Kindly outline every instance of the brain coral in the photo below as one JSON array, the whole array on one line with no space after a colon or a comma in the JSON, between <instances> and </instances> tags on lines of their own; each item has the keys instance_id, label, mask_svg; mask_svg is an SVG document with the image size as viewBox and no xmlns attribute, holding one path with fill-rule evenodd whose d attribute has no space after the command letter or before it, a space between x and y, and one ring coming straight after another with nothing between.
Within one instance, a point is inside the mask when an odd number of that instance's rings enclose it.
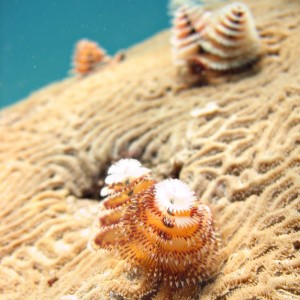
<instances>
[{"instance_id":1,"label":"brain coral","mask_svg":"<svg viewBox=\"0 0 300 300\"><path fill-rule=\"evenodd\" d=\"M124 62L81 79L73 78L54 84L35 93L26 100L0 113L0 216L0 291L2 299L140 299L144 294L149 299L199 299L203 300L286 299L298 299L300 292L299 284L300 246L299 230L300 190L300 46L300 1L265 0L261 1L247 1L255 17L265 55L259 63L261 72L234 76L219 84L184 90L176 82L169 49L169 33L163 33L144 43L129 50ZM176 177L187 183L213 212L222 236L223 246L221 250L224 262L220 270L213 279L203 283L192 296L188 290L180 290L171 296L163 289L150 287L144 274L128 271L123 262L104 250L92 254L86 247L90 228L97 211L99 193L108 166L122 157L135 157L160 178Z\"/></svg>"}]
</instances>

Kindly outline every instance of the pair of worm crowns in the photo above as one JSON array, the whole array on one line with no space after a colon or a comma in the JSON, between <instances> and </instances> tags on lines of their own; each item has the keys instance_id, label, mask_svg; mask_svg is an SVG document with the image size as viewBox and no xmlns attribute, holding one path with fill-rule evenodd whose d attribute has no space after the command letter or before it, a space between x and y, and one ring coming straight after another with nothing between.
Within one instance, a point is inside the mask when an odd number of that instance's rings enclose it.
<instances>
[{"instance_id":1,"label":"pair of worm crowns","mask_svg":"<svg viewBox=\"0 0 300 300\"><path fill-rule=\"evenodd\" d=\"M112 65L118 63L124 59L124 54L121 52L117 53L114 57L111 57L106 54L106 51L95 42L87 39L83 39L76 42L75 49L72 62L73 66L72 73L83 76L91 73L99 67L104 66L109 64Z\"/></svg>"},{"instance_id":2,"label":"pair of worm crowns","mask_svg":"<svg viewBox=\"0 0 300 300\"><path fill-rule=\"evenodd\" d=\"M183 67L187 69L191 74L197 74L201 76L211 73L229 72L243 69L253 63L259 58L260 52L260 40L255 25L253 17L248 7L242 3L237 2L228 5L218 10L212 12L206 11L202 8L198 6L180 6L174 15L172 36L171 40L173 59L174 63L179 70Z\"/></svg>"},{"instance_id":3,"label":"pair of worm crowns","mask_svg":"<svg viewBox=\"0 0 300 300\"><path fill-rule=\"evenodd\" d=\"M197 199L194 192L183 182L177 179L169 179L158 182L153 179L150 169L143 167L136 159L122 159L110 167L105 181L106 185L101 191L101 195L106 197L101 203L100 213L97 219L96 229L89 241L89 248L93 250L104 249L113 250L133 268L141 268L152 278L170 288L179 288L189 285L195 286L200 282L205 280L214 275L217 268L219 242L213 226L213 218L210 208Z\"/></svg>"}]
</instances>

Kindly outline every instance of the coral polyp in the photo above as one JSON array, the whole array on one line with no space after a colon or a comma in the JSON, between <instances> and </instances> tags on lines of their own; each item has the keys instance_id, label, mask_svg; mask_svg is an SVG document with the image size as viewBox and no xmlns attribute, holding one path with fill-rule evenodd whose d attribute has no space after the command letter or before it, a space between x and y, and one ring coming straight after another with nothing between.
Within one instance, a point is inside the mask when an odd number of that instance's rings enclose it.
<instances>
[{"instance_id":1,"label":"coral polyp","mask_svg":"<svg viewBox=\"0 0 300 300\"><path fill-rule=\"evenodd\" d=\"M75 50L73 58L73 65L74 67L73 72L82 75L86 75L93 71L99 63L107 61L110 58L106 54L105 50L98 45L97 43L86 39L81 39L83 40L78 41L75 47Z\"/></svg>"},{"instance_id":2,"label":"coral polyp","mask_svg":"<svg viewBox=\"0 0 300 300\"><path fill-rule=\"evenodd\" d=\"M139 178L127 181L119 190L111 193L101 204L100 212L97 222L97 230L89 242L92 249L106 249L113 250L132 267L139 267L159 282L170 288L178 288L187 285L194 285L209 278L216 272L218 265L219 242L214 228L212 214L210 208L198 200L194 192L183 182L177 179L167 179L158 183L150 177L148 173L131 171L130 174L141 174ZM111 182L110 176L114 174L115 167L119 168L117 164L110 171L106 181ZM143 167L137 165L138 169Z\"/></svg>"}]
</instances>

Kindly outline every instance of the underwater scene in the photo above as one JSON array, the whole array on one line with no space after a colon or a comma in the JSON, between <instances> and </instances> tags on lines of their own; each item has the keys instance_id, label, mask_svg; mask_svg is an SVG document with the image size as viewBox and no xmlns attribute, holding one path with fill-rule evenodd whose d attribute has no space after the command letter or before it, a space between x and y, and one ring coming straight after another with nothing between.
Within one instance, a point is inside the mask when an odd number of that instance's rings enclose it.
<instances>
[{"instance_id":1,"label":"underwater scene","mask_svg":"<svg viewBox=\"0 0 300 300\"><path fill-rule=\"evenodd\" d=\"M60 80L68 76L72 66L71 61L72 52L75 44L80 39L87 38L98 41L110 55L144 40L160 30L168 28L171 22L167 13L167 2L159 0L146 1L116 0L109 1L101 0L95 0L81 1L77 0L49 1L30 0L26 1L18 0L0 0L0 18L1 22L0 37L0 108L6 106L26 97L35 90L51 82Z\"/></svg>"},{"instance_id":2,"label":"underwater scene","mask_svg":"<svg viewBox=\"0 0 300 300\"><path fill-rule=\"evenodd\" d=\"M0 299L119 300L295 300L300 298L300 95L300 0L243 0L239 1L213 0L66 1L4 0L0 2L0 240Z\"/></svg>"}]
</instances>

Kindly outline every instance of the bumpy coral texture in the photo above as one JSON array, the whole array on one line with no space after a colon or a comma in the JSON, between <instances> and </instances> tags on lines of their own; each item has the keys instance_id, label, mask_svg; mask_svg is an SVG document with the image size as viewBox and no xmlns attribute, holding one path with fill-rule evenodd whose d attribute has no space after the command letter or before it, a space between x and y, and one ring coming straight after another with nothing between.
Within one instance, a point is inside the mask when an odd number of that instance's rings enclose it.
<instances>
[{"instance_id":1,"label":"bumpy coral texture","mask_svg":"<svg viewBox=\"0 0 300 300\"><path fill-rule=\"evenodd\" d=\"M265 55L260 62L261 72L254 74L242 74L220 84L180 90L175 80L175 72L170 58L169 33L164 33L130 50L124 63L95 73L81 79L73 78L52 85L33 94L25 101L0 112L0 237L0 292L3 299L81 299L137 299L146 294L149 299L168 299L167 291L150 286L144 274L127 272L124 264L105 249L93 254L86 247L92 223L97 213L99 192L107 167L122 157L135 157L162 178L176 177L187 183L213 212L222 236L224 264L213 279L202 284L198 291L192 295L185 289L172 294L173 299L235 299L297 299L299 295L299 280L300 140L299 136L300 124L300 6L299 1L266 0L262 1L246 1L255 16Z\"/></svg>"}]
</instances>

